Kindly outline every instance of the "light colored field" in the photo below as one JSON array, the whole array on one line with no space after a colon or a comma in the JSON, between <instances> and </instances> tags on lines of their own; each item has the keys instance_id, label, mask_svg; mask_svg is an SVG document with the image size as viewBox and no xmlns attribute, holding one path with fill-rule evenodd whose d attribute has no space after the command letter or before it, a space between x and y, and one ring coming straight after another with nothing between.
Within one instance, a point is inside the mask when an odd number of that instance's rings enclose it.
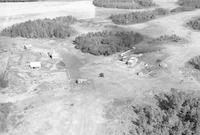
<instances>
[{"instance_id":1,"label":"light colored field","mask_svg":"<svg viewBox=\"0 0 200 135\"><path fill-rule=\"evenodd\" d=\"M45 2L37 2L25 3L27 2L19 3L1 3L0 6L0 25L1 23L0 29L4 28L13 24L26 21L28 20L32 20L42 18L54 18L60 16L66 16L71 15L79 19L94 18L95 16L95 7L93 6L91 1L74 1L68 2L70 1L64 2L66 1L59 2L53 1L48 2L44 1Z\"/></svg>"}]
</instances>

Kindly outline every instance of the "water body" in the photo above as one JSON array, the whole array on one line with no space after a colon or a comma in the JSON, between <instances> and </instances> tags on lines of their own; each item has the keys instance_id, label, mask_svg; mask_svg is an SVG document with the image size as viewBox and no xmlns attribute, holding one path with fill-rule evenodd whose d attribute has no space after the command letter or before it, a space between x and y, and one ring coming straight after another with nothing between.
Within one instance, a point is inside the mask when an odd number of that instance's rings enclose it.
<instances>
[{"instance_id":1,"label":"water body","mask_svg":"<svg viewBox=\"0 0 200 135\"><path fill-rule=\"evenodd\" d=\"M90 0L86 1L71 1L67 0L69 1L51 1L31 2L24 2L20 3L16 2L8 3L0 3L0 29L4 28L13 24L23 22L29 20L33 20L41 18L54 18L60 16L66 16L71 15L79 19L95 18L95 8Z\"/></svg>"}]
</instances>

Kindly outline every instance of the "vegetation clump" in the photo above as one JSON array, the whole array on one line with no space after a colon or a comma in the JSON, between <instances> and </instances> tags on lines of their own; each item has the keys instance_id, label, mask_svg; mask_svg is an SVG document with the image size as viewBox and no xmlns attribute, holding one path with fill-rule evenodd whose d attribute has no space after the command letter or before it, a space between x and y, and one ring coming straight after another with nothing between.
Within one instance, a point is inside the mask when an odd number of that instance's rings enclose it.
<instances>
[{"instance_id":1,"label":"vegetation clump","mask_svg":"<svg viewBox=\"0 0 200 135\"><path fill-rule=\"evenodd\" d=\"M108 115L110 119L120 122L119 126L116 130L122 134L127 135L199 135L200 131L200 98L193 94L190 94L173 89L168 93L163 93L155 95L154 98L155 104L133 105L133 102L125 102L121 105L122 112L119 111L119 104L117 107L116 111L108 110Z\"/></svg>"},{"instance_id":2,"label":"vegetation clump","mask_svg":"<svg viewBox=\"0 0 200 135\"><path fill-rule=\"evenodd\" d=\"M7 77L7 73L5 72L1 74L0 77L0 88L4 88L8 87L9 82Z\"/></svg>"},{"instance_id":3,"label":"vegetation clump","mask_svg":"<svg viewBox=\"0 0 200 135\"><path fill-rule=\"evenodd\" d=\"M75 18L71 16L66 16L68 17L58 17L54 19L40 19L32 21L29 21L22 23L14 25L5 29L1 32L1 35L5 36L16 37L21 36L19 37L32 38L64 38L69 37L75 33L75 31L70 25L77 21L76 20Z\"/></svg>"},{"instance_id":4,"label":"vegetation clump","mask_svg":"<svg viewBox=\"0 0 200 135\"><path fill-rule=\"evenodd\" d=\"M159 8L157 9L156 9L152 11L142 11L134 12L123 14L111 15L110 18L111 19L113 23L118 24L126 25L129 24L133 24L146 22L156 18L156 17L165 15L169 14L169 11L167 9Z\"/></svg>"},{"instance_id":5,"label":"vegetation clump","mask_svg":"<svg viewBox=\"0 0 200 135\"><path fill-rule=\"evenodd\" d=\"M177 42L175 43L183 41L184 39L180 37L175 34L171 34L173 35L163 35L159 37L152 40L151 42L154 43L159 42L157 43L168 42L166 43L173 42Z\"/></svg>"},{"instance_id":6,"label":"vegetation clump","mask_svg":"<svg viewBox=\"0 0 200 135\"><path fill-rule=\"evenodd\" d=\"M192 7L183 7L185 6L181 7L183 6L175 8L170 11L172 13L176 13L188 11L192 11L196 8Z\"/></svg>"},{"instance_id":7,"label":"vegetation clump","mask_svg":"<svg viewBox=\"0 0 200 135\"><path fill-rule=\"evenodd\" d=\"M188 26L193 29L196 30L200 30L200 17L197 18L192 20L191 19L188 23L187 21L187 26Z\"/></svg>"},{"instance_id":8,"label":"vegetation clump","mask_svg":"<svg viewBox=\"0 0 200 135\"><path fill-rule=\"evenodd\" d=\"M133 48L135 45L143 40L143 36L141 34L132 32L128 32L122 31L123 32L113 31L104 31L102 32L90 33L76 37L75 42L74 40L75 48L79 49L83 52L86 52L95 55L102 55L107 56L113 54L117 52L125 51Z\"/></svg>"},{"instance_id":9,"label":"vegetation clump","mask_svg":"<svg viewBox=\"0 0 200 135\"><path fill-rule=\"evenodd\" d=\"M187 7L200 8L200 1L198 0L178 0L178 3L180 6Z\"/></svg>"},{"instance_id":10,"label":"vegetation clump","mask_svg":"<svg viewBox=\"0 0 200 135\"><path fill-rule=\"evenodd\" d=\"M200 56L197 56L193 58L188 61L188 64L194 68L195 69L200 70Z\"/></svg>"},{"instance_id":11,"label":"vegetation clump","mask_svg":"<svg viewBox=\"0 0 200 135\"><path fill-rule=\"evenodd\" d=\"M153 1L154 0L94 0L93 3L94 5L98 7L111 8L129 9L145 8L151 7L156 5L155 4Z\"/></svg>"}]
</instances>

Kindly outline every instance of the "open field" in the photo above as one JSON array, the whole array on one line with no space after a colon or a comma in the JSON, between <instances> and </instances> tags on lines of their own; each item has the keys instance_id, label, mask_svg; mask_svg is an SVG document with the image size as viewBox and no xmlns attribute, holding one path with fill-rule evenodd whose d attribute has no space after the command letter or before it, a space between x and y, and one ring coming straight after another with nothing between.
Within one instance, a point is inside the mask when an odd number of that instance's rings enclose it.
<instances>
[{"instance_id":1,"label":"open field","mask_svg":"<svg viewBox=\"0 0 200 135\"><path fill-rule=\"evenodd\" d=\"M185 24L200 15L200 9L174 13L170 13L162 17L137 24L123 25L116 25L104 15L95 17L95 9L92 5L92 2L80 1L80 7L76 7L77 2L68 4L64 2L38 2L32 4L20 3L18 7L13 3L15 9L20 8L10 14L5 9L11 5L0 5L0 15L2 19L0 19L1 30L19 22L24 22L30 19L33 20L47 18L51 19L60 16L74 15L79 21L70 25L77 33L67 38L32 38L12 37L0 36L0 42L0 134L3 135L130 135L134 134L139 135L148 135L189 134L198 135L199 122L198 117L199 117L200 77L199 65L200 47L200 32L189 27ZM109 55L96 55L89 53L104 44L114 50L118 47L122 47L126 42L128 49L113 52ZM170 10L177 7L177 1L173 0L155 0L154 2L162 8ZM131 45L134 33L138 33L143 36L144 41ZM80 46L89 45L89 51L84 53L73 44L76 39ZM102 33L102 31L122 31L126 33L119 35ZM125 11L114 9L119 13L129 12L130 10ZM144 9L147 13L150 9ZM114 49L113 44L118 46ZM125 40L128 36L130 40ZM33 9L31 12L27 9ZM5 16L9 16L8 20ZM130 31L134 31L133 35Z\"/></svg>"}]
</instances>

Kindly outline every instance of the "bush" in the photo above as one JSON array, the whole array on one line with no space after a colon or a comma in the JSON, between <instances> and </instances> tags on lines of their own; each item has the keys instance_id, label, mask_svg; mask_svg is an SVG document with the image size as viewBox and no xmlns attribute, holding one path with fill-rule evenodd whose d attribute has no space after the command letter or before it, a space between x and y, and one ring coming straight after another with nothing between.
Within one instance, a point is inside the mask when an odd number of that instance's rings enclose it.
<instances>
[{"instance_id":1,"label":"bush","mask_svg":"<svg viewBox=\"0 0 200 135\"><path fill-rule=\"evenodd\" d=\"M107 56L113 54L117 52L125 51L133 48L134 45L142 41L143 40L143 36L138 33L130 32L120 32L106 31L102 31L104 32L89 33L85 35L82 35L76 38L74 42L75 44L75 48L79 49L83 52L87 52L96 55L103 55Z\"/></svg>"},{"instance_id":2,"label":"bush","mask_svg":"<svg viewBox=\"0 0 200 135\"><path fill-rule=\"evenodd\" d=\"M111 19L113 23L118 24L123 24L123 25L127 24L131 24L142 23L156 18L156 17L169 14L169 11L165 9L159 8L157 9L156 9L152 11L143 11L127 13L125 14L111 15L110 19Z\"/></svg>"},{"instance_id":3,"label":"bush","mask_svg":"<svg viewBox=\"0 0 200 135\"><path fill-rule=\"evenodd\" d=\"M178 0L178 4L181 6L188 7L200 8L200 1L198 0Z\"/></svg>"},{"instance_id":4,"label":"bush","mask_svg":"<svg viewBox=\"0 0 200 135\"><path fill-rule=\"evenodd\" d=\"M70 16L66 16L68 17L60 17L53 19L44 19L42 20L40 19L32 21L28 21L23 23L17 24L5 29L1 32L1 35L6 36L15 37L22 36L20 37L31 38L64 38L69 37L76 32L75 31L71 26L70 28L70 24L73 24L76 20L76 19Z\"/></svg>"},{"instance_id":5,"label":"bush","mask_svg":"<svg viewBox=\"0 0 200 135\"><path fill-rule=\"evenodd\" d=\"M94 5L98 7L113 8L128 9L143 8L151 7L155 5L152 0L94 0L93 3Z\"/></svg>"},{"instance_id":6,"label":"bush","mask_svg":"<svg viewBox=\"0 0 200 135\"><path fill-rule=\"evenodd\" d=\"M188 22L187 21L187 26L188 26L193 29L196 30L200 30L200 17L195 19L194 19Z\"/></svg>"},{"instance_id":7,"label":"bush","mask_svg":"<svg viewBox=\"0 0 200 135\"><path fill-rule=\"evenodd\" d=\"M195 69L200 70L200 56L197 56L193 58L188 61L188 64L194 68Z\"/></svg>"}]
</instances>

